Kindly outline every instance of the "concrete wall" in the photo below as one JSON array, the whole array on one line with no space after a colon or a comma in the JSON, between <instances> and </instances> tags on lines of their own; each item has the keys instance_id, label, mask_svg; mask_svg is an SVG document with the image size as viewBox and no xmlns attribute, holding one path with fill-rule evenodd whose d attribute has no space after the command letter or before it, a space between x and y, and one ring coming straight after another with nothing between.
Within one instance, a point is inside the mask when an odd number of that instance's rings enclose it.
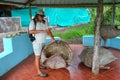
<instances>
[{"instance_id":1,"label":"concrete wall","mask_svg":"<svg viewBox=\"0 0 120 80\"><path fill-rule=\"evenodd\" d=\"M12 68L18 64L23 60L29 56L29 55L33 53L32 45L29 39L27 34L22 34L24 35L13 37L15 38L3 38L4 51L1 53L0 54L0 76L7 72Z\"/></svg>"},{"instance_id":2,"label":"concrete wall","mask_svg":"<svg viewBox=\"0 0 120 80\"><path fill-rule=\"evenodd\" d=\"M118 49L120 49L120 37L116 37L114 38L108 39L106 45L106 47L110 47ZM94 46L94 36L89 36L85 35L87 36L83 36L83 45L86 46ZM101 44L102 47L104 43L104 42L102 39Z\"/></svg>"},{"instance_id":3,"label":"concrete wall","mask_svg":"<svg viewBox=\"0 0 120 80\"><path fill-rule=\"evenodd\" d=\"M33 49L31 41L29 39L28 34L22 34L22 35L14 37L15 38L3 38L4 51L1 53L0 54L0 76L1 76L7 72L18 64L26 58L31 54L33 53ZM50 37L46 38L46 44L47 44L52 40L49 38ZM56 40L60 40L62 38L58 37L55 37Z\"/></svg>"}]
</instances>

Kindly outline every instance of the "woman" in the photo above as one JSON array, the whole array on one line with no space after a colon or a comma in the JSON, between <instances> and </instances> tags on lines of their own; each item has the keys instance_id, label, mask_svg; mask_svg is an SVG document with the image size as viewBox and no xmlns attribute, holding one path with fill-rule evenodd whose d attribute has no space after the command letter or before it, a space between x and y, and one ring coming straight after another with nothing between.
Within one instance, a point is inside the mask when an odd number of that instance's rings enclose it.
<instances>
[{"instance_id":1,"label":"woman","mask_svg":"<svg viewBox=\"0 0 120 80\"><path fill-rule=\"evenodd\" d=\"M55 40L48 26L48 24L47 20L44 19L44 14L43 10L39 10L35 16L33 20L31 20L29 27L29 33L34 35L35 36L35 40L32 42L33 46L33 48L35 56L35 64L37 71L38 76L40 76L44 77L48 76L48 74L44 72L42 72L40 68L43 68L45 67L43 66L40 67L41 63L40 65L40 56L42 52L42 49L45 44L45 41L47 34L51 37L51 41L54 42L55 42Z\"/></svg>"}]
</instances>

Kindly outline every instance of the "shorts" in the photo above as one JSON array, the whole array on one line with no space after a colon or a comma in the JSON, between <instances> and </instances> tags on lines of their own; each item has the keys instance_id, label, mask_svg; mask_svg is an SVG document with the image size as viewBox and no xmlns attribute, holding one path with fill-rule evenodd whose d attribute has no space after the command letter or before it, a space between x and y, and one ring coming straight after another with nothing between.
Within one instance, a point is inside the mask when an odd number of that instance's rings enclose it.
<instances>
[{"instance_id":1,"label":"shorts","mask_svg":"<svg viewBox=\"0 0 120 80\"><path fill-rule=\"evenodd\" d=\"M33 41L32 45L33 43L33 49L35 56L40 56L42 52L42 50L45 45L45 43L43 43L37 42L36 40L34 41Z\"/></svg>"}]
</instances>

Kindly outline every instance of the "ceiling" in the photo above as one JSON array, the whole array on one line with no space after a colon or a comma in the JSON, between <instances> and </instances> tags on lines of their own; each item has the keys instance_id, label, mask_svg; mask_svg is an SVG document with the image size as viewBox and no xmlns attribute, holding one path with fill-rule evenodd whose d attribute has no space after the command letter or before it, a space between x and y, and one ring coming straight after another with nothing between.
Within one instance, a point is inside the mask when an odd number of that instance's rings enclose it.
<instances>
[{"instance_id":1,"label":"ceiling","mask_svg":"<svg viewBox=\"0 0 120 80\"><path fill-rule=\"evenodd\" d=\"M0 0L0 6L1 4L8 5L13 5L17 7L28 7L31 2L31 6L46 7L96 7L97 5L97 1L99 0ZM120 4L120 0L103 0L105 6L106 5L113 5L111 4L115 3L115 5L119 5Z\"/></svg>"}]
</instances>

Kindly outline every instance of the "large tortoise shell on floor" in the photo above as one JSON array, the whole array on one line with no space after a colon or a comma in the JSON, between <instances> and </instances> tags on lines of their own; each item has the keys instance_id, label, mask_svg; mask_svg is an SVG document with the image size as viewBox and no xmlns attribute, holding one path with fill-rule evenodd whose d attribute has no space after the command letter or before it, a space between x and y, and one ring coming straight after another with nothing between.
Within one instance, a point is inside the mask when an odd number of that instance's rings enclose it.
<instances>
[{"instance_id":1,"label":"large tortoise shell on floor","mask_svg":"<svg viewBox=\"0 0 120 80\"><path fill-rule=\"evenodd\" d=\"M106 49L102 47L100 47L99 56L99 67L102 69L108 69L111 67L106 67L106 65L117 59L112 53L112 52L107 49ZM92 67L92 61L93 63L92 59L93 61L94 48L92 47L87 47L89 48L85 48L81 53L79 56L79 57L82 63L83 61L84 65L86 65L88 67Z\"/></svg>"},{"instance_id":2,"label":"large tortoise shell on floor","mask_svg":"<svg viewBox=\"0 0 120 80\"><path fill-rule=\"evenodd\" d=\"M64 66L65 67L70 64L70 63L72 59L72 54L73 56L72 51L70 47L67 43L67 42L60 40L58 40L52 43L49 43L48 45L44 47L43 52L46 59L44 63L48 65L47 66L51 67L52 68L55 69L60 68L64 67L62 66L63 67L59 67L63 64ZM50 66L52 65L50 64L54 64L52 67ZM60 63L58 64L55 63Z\"/></svg>"}]
</instances>

